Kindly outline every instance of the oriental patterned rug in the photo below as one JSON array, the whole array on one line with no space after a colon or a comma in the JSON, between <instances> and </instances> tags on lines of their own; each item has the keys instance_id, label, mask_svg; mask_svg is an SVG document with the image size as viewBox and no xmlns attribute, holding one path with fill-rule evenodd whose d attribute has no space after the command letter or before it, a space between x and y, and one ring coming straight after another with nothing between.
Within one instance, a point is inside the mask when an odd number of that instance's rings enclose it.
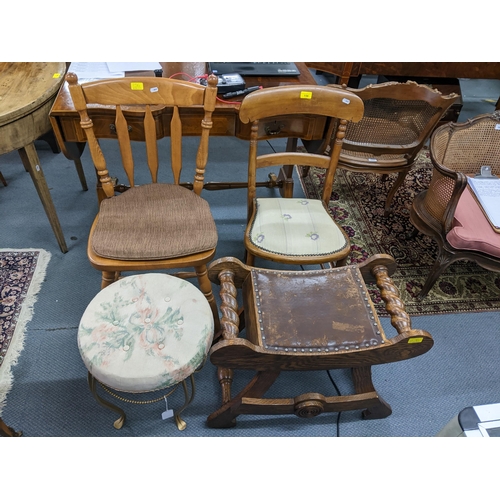
<instances>
[{"instance_id":1,"label":"oriental patterned rug","mask_svg":"<svg viewBox=\"0 0 500 500\"><path fill-rule=\"evenodd\" d=\"M46 270L51 254L43 249L0 249L0 414L4 405L7 394L11 388L13 380L11 370L12 366L15 365L23 347L25 329L33 314L33 307L37 299L37 295L44 279Z\"/></svg>"},{"instance_id":2,"label":"oriental patterned rug","mask_svg":"<svg viewBox=\"0 0 500 500\"><path fill-rule=\"evenodd\" d=\"M414 229L408 216L413 197L429 185L432 169L428 150L424 150L420 154L416 165L407 176L404 184L398 190L392 202L393 213L385 218L383 208L388 191L395 179L395 174L391 175L383 183L381 175L359 173L338 169L330 200L330 209L334 218L346 231L352 242L351 263L360 262L377 253L387 253L394 257L398 265L396 273L392 276L410 315L425 315L445 313L500 310L500 274L488 271L471 262L461 261L452 264L440 277L425 299L419 301L415 298L424 283L437 255L437 244L429 237L419 233L413 238L408 237ZM324 175L320 169L312 168L301 181L306 197L320 199ZM370 286L370 293L380 316L387 316L377 286Z\"/></svg>"}]
</instances>

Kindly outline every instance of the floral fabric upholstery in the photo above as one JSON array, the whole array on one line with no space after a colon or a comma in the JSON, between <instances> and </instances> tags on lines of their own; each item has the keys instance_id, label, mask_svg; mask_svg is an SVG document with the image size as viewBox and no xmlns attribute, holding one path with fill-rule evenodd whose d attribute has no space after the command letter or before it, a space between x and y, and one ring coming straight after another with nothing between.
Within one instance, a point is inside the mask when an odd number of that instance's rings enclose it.
<instances>
[{"instance_id":1,"label":"floral fabric upholstery","mask_svg":"<svg viewBox=\"0 0 500 500\"><path fill-rule=\"evenodd\" d=\"M256 215L250 231L250 238L253 244L264 250L278 254L295 255L322 255L336 252L343 249L348 244L341 230L325 210L321 200L317 200L293 198L257 198L256 203Z\"/></svg>"},{"instance_id":2,"label":"floral fabric upholstery","mask_svg":"<svg viewBox=\"0 0 500 500\"><path fill-rule=\"evenodd\" d=\"M147 392L169 387L189 377L204 361L212 342L214 330L213 316L209 304L201 291L189 282L166 274L151 273L127 277L112 284L100 291L87 307L82 317L78 332L78 347L84 363L88 370L98 381L115 390L127 392Z\"/></svg>"}]
</instances>

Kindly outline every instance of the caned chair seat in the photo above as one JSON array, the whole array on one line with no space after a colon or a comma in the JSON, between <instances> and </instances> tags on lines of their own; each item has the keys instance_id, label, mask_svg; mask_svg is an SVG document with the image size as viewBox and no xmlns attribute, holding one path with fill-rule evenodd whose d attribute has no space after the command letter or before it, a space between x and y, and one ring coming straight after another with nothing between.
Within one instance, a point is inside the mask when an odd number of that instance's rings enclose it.
<instances>
[{"instance_id":1,"label":"caned chair seat","mask_svg":"<svg viewBox=\"0 0 500 500\"><path fill-rule=\"evenodd\" d=\"M95 391L95 380L108 388L127 393L141 393L161 390L186 381L203 363L213 340L214 330L214 321L210 306L202 292L188 281L166 274L150 273L126 277L101 290L88 305L81 319L78 332L78 347L83 361L89 373L89 383L98 402L119 413L122 420L114 425L119 429L125 420L124 412L110 403L104 403ZM179 424L180 410L175 414Z\"/></svg>"},{"instance_id":2,"label":"caned chair seat","mask_svg":"<svg viewBox=\"0 0 500 500\"><path fill-rule=\"evenodd\" d=\"M407 155L403 154L383 154L377 155L373 153L368 152L350 151L342 151L339 158L339 161L352 161L372 163L383 161L384 163L389 162L390 166L407 165Z\"/></svg>"},{"instance_id":3,"label":"caned chair seat","mask_svg":"<svg viewBox=\"0 0 500 500\"><path fill-rule=\"evenodd\" d=\"M207 201L184 187L173 184L147 184L130 189L120 195L102 201L97 222L90 239L93 251L100 256L120 260L141 260L164 259L193 254L214 249L217 243L217 230ZM167 229L169 238L165 237Z\"/></svg>"},{"instance_id":4,"label":"caned chair seat","mask_svg":"<svg viewBox=\"0 0 500 500\"><path fill-rule=\"evenodd\" d=\"M322 200L314 200L295 198L257 198L256 203L255 215L251 223L250 242L261 250L280 255L294 255L301 256L316 255L320 256L334 254L347 248L350 244L345 234L329 215Z\"/></svg>"}]
</instances>

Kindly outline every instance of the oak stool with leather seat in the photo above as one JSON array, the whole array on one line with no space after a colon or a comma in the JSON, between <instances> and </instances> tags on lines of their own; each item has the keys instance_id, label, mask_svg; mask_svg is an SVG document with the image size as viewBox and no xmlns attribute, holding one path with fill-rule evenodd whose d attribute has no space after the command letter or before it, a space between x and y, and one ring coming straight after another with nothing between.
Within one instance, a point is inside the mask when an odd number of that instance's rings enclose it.
<instances>
[{"instance_id":1,"label":"oak stool with leather seat","mask_svg":"<svg viewBox=\"0 0 500 500\"><path fill-rule=\"evenodd\" d=\"M392 409L379 395L372 384L371 369L373 365L405 360L425 353L433 346L433 339L427 331L412 329L409 316L389 275L395 270L395 261L389 255L376 255L361 264L308 271L275 270L251 267L232 257L219 258L208 267L209 278L220 285L222 335L210 350L209 359L217 368L222 391L222 405L207 418L210 427L234 427L237 415L248 414L268 415L294 414L300 417L311 417L327 412L363 409L363 417L369 419L383 418L391 415ZM314 392L280 398L264 398L265 393L274 383L281 371L314 371L351 368L355 394L330 397ZM397 334L389 338L383 330L365 283L375 281ZM233 375L238 370L252 370L256 372L252 380L236 395L231 394ZM240 312L237 300L237 288L242 288L243 308ZM245 337L238 335L241 329Z\"/></svg>"}]
</instances>

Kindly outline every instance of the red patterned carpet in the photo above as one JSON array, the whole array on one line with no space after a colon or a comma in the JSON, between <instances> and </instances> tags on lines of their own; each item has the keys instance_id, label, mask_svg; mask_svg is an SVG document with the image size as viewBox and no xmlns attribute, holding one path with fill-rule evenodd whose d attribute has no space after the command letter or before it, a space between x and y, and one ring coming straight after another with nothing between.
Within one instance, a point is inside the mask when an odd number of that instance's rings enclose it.
<instances>
[{"instance_id":1,"label":"red patterned carpet","mask_svg":"<svg viewBox=\"0 0 500 500\"><path fill-rule=\"evenodd\" d=\"M392 203L393 213L385 218L383 214L384 201L396 175L389 176L383 184L381 175L356 173L338 169L330 201L330 209L336 221L344 228L351 239L352 246L351 263L359 262L376 253L388 253L396 259L398 267L393 279L400 292L409 314L416 315L495 310L500 310L500 274L485 270L471 262L461 261L452 265L440 277L426 298L421 301L415 300L437 255L437 246L431 238L420 233L414 238L407 237L414 229L409 219L409 211L414 196L425 188L430 181L432 168L428 151L421 152L417 164L407 176L404 185L399 188ZM307 197L318 198L322 188L323 177L322 170L313 168L302 180L302 185ZM377 288L371 287L370 292L380 315L386 315Z\"/></svg>"}]
</instances>

